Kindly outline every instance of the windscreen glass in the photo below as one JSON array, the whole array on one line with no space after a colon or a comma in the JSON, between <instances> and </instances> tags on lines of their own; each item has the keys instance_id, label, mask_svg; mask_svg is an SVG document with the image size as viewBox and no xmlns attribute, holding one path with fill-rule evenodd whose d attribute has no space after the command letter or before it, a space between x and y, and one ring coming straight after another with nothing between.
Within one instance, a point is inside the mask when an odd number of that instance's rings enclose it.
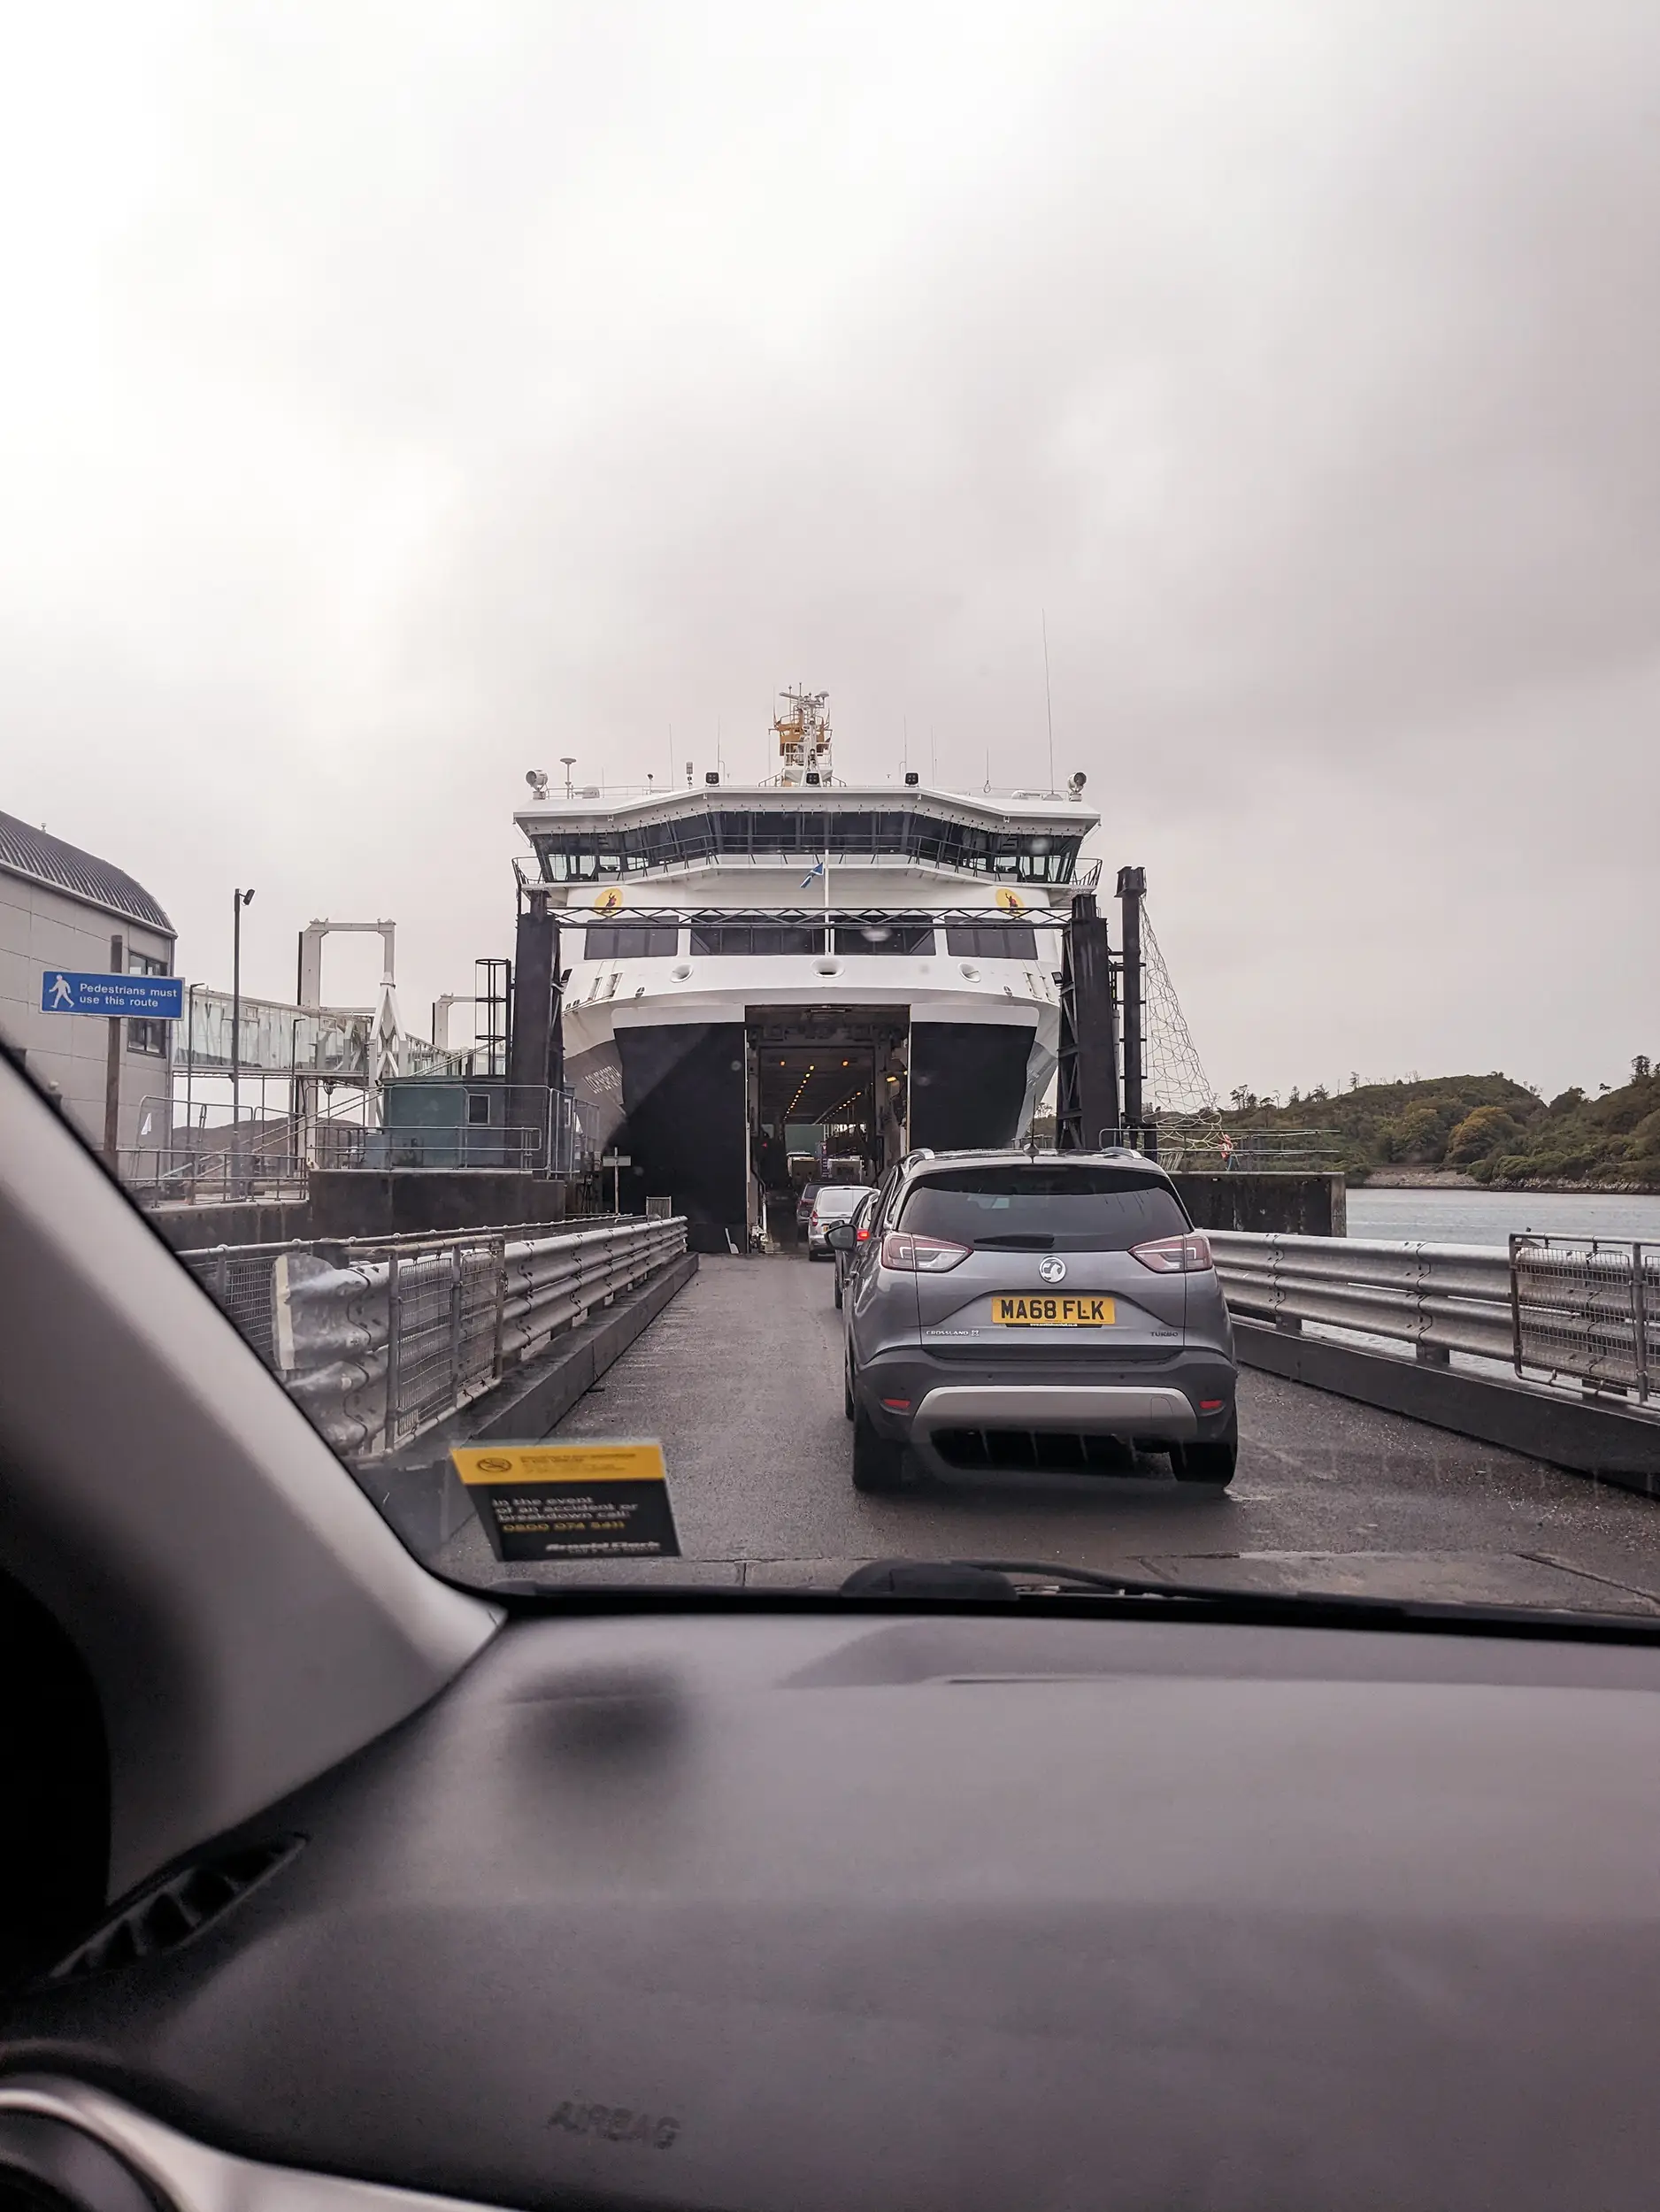
<instances>
[{"instance_id":1,"label":"windscreen glass","mask_svg":"<svg viewBox=\"0 0 1660 2212\"><path fill-rule=\"evenodd\" d=\"M245 1383L289 1398L339 1459L343 1496L457 1584L832 1592L865 1562L1003 1557L1252 1587L1660 1617L1659 721L1660 5L1653 0L1035 0L1017 8L893 0L172 6L13 7L0 87L0 1081L63 1116L246 1342ZM102 1282L123 1249L69 1194L29 1193ZM137 1401L68 1319L73 1352L118 1434Z\"/></svg>"}]
</instances>

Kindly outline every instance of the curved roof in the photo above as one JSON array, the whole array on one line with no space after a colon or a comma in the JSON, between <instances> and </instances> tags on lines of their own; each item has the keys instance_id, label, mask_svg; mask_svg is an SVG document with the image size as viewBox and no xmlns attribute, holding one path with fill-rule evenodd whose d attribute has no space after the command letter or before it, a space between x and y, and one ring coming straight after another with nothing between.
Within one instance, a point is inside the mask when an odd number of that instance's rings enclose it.
<instances>
[{"instance_id":1,"label":"curved roof","mask_svg":"<svg viewBox=\"0 0 1660 2212\"><path fill-rule=\"evenodd\" d=\"M11 815L0 811L0 868L41 882L124 918L171 936L176 933L168 917L149 893L131 877L109 864Z\"/></svg>"}]
</instances>

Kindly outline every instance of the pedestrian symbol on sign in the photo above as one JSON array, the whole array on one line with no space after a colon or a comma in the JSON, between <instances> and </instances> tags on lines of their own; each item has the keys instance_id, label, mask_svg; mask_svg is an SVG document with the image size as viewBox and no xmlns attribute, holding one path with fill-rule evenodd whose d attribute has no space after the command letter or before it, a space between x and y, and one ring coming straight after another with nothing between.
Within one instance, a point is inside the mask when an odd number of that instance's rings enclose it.
<instances>
[{"instance_id":1,"label":"pedestrian symbol on sign","mask_svg":"<svg viewBox=\"0 0 1660 2212\"><path fill-rule=\"evenodd\" d=\"M72 1006L73 995L65 975L60 972L55 975L51 987L50 1004L53 1010Z\"/></svg>"}]
</instances>

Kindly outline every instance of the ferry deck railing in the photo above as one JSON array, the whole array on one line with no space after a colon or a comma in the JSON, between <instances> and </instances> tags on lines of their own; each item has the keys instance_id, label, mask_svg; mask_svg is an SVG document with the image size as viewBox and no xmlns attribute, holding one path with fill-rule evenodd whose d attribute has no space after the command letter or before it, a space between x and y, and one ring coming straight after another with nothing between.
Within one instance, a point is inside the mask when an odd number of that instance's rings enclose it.
<instances>
[{"instance_id":1,"label":"ferry deck railing","mask_svg":"<svg viewBox=\"0 0 1660 2212\"><path fill-rule=\"evenodd\" d=\"M1660 1416L1660 1244L1524 1234L1510 1237L1508 1247L1479 1247L1216 1231L1208 1233L1227 1303L1237 1315L1295 1333L1308 1328L1409 1345L1419 1361L1446 1366L1455 1356L1507 1367L1519 1379L1576 1385L1584 1393L1619 1396Z\"/></svg>"},{"instance_id":2,"label":"ferry deck railing","mask_svg":"<svg viewBox=\"0 0 1660 2212\"><path fill-rule=\"evenodd\" d=\"M686 1219L602 1217L416 1238L308 1241L202 1249L180 1255L335 1448L356 1457L374 1456L398 1448L470 1402L520 1363L687 1250Z\"/></svg>"}]
</instances>

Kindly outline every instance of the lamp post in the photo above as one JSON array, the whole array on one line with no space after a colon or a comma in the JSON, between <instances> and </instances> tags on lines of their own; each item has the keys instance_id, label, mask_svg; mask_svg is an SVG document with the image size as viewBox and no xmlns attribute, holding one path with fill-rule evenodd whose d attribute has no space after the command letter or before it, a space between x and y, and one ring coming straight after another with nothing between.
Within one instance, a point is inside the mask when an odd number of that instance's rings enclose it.
<instances>
[{"instance_id":1,"label":"lamp post","mask_svg":"<svg viewBox=\"0 0 1660 2212\"><path fill-rule=\"evenodd\" d=\"M240 1122L240 1024L241 1004L240 961L241 930L242 910L255 895L252 888L234 890L233 978L233 1001L230 1066L233 1097L233 1129Z\"/></svg>"},{"instance_id":2,"label":"lamp post","mask_svg":"<svg viewBox=\"0 0 1660 2212\"><path fill-rule=\"evenodd\" d=\"M193 1115L194 1037L194 1003L197 984L193 982L188 987L186 1031L186 1126L189 1154L189 1187L192 1202L195 1198L196 1174L196 1156L192 1131ZM170 1097L170 1118L173 1110Z\"/></svg>"}]
</instances>

